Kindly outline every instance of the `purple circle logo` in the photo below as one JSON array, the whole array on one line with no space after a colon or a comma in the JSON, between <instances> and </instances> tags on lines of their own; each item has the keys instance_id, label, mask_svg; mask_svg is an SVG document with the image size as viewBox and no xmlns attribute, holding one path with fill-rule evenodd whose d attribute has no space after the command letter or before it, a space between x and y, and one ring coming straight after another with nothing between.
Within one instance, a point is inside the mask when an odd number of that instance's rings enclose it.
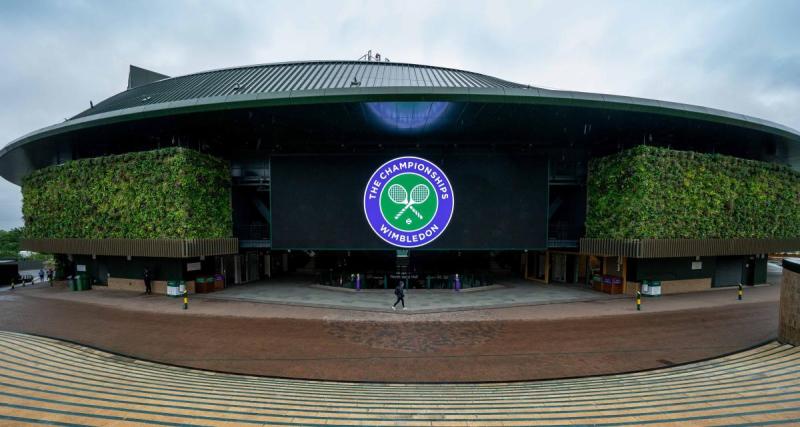
<instances>
[{"instance_id":1,"label":"purple circle logo","mask_svg":"<svg viewBox=\"0 0 800 427\"><path fill-rule=\"evenodd\" d=\"M380 166L370 177L364 192L364 212L371 229L383 240L392 245L404 248L420 247L433 241L441 235L448 226L454 210L454 194L450 181L440 168L428 160L417 157L406 156L393 159Z\"/></svg>"}]
</instances>

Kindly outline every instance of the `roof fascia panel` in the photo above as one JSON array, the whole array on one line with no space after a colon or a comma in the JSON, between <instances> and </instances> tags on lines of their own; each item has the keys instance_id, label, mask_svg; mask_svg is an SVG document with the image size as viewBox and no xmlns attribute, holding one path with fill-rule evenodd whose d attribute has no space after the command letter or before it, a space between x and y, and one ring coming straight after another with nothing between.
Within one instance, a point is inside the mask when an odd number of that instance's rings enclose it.
<instances>
[{"instance_id":1,"label":"roof fascia panel","mask_svg":"<svg viewBox=\"0 0 800 427\"><path fill-rule=\"evenodd\" d=\"M52 125L27 134L13 141L0 151L0 157L23 144L60 134L86 128L149 117L260 106L319 103L379 101L383 100L408 101L443 100L558 105L645 112L733 125L769 133L800 142L800 133L788 127L764 120L719 110L655 100L578 92L555 91L533 88L525 89L509 88L503 89L428 87L386 87L370 88L347 87L334 89L307 91L254 93L202 98L136 106L83 117Z\"/></svg>"}]
</instances>

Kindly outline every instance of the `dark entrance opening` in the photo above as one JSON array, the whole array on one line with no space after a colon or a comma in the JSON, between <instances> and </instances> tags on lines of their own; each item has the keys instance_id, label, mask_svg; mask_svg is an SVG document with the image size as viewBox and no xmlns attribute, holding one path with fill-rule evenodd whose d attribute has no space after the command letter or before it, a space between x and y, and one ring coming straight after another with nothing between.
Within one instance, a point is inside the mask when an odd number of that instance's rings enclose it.
<instances>
[{"instance_id":1,"label":"dark entrance opening","mask_svg":"<svg viewBox=\"0 0 800 427\"><path fill-rule=\"evenodd\" d=\"M309 255L304 266L298 266L298 271L314 275L317 282L324 285L353 288L360 284L361 289L378 288L392 288L402 279L410 289L452 289L457 283L463 288L477 287L489 285L504 277L521 277L524 273L521 263L521 251L435 251L393 250L391 251L305 251Z\"/></svg>"},{"instance_id":2,"label":"dark entrance opening","mask_svg":"<svg viewBox=\"0 0 800 427\"><path fill-rule=\"evenodd\" d=\"M742 283L743 269L743 260L741 256L719 256L716 261L716 266L714 274L713 287L718 287L735 286Z\"/></svg>"},{"instance_id":3,"label":"dark entrance opening","mask_svg":"<svg viewBox=\"0 0 800 427\"><path fill-rule=\"evenodd\" d=\"M755 257L751 256L745 259L744 271L743 278L743 284L750 286L755 285Z\"/></svg>"}]
</instances>

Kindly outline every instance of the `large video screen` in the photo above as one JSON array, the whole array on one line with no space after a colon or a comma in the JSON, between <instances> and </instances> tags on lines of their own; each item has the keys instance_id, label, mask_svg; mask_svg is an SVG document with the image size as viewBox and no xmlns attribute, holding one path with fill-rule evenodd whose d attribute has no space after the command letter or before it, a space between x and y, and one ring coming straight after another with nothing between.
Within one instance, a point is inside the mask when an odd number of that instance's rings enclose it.
<instances>
[{"instance_id":1,"label":"large video screen","mask_svg":"<svg viewBox=\"0 0 800 427\"><path fill-rule=\"evenodd\" d=\"M546 247L548 202L547 185L547 161L544 157L513 154L450 155L420 155L410 156L337 155L325 156L276 156L271 159L272 246L276 249L296 249L345 250L414 248L424 250L542 249ZM396 161L398 157L412 160Z\"/></svg>"}]
</instances>

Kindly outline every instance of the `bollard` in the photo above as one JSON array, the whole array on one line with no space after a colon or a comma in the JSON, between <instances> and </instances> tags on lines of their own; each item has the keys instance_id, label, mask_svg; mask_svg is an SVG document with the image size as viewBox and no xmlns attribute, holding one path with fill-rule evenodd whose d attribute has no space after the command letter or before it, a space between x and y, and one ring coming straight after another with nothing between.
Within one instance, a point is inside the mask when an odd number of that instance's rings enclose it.
<instances>
[{"instance_id":1,"label":"bollard","mask_svg":"<svg viewBox=\"0 0 800 427\"><path fill-rule=\"evenodd\" d=\"M183 308L184 310L188 309L188 291L184 291L183 296Z\"/></svg>"},{"instance_id":2,"label":"bollard","mask_svg":"<svg viewBox=\"0 0 800 427\"><path fill-rule=\"evenodd\" d=\"M361 289L361 284L360 273L357 273L355 279L356 291L360 291Z\"/></svg>"},{"instance_id":3,"label":"bollard","mask_svg":"<svg viewBox=\"0 0 800 427\"><path fill-rule=\"evenodd\" d=\"M743 296L743 288L742 284L739 284L738 287L738 300L742 300Z\"/></svg>"},{"instance_id":4,"label":"bollard","mask_svg":"<svg viewBox=\"0 0 800 427\"><path fill-rule=\"evenodd\" d=\"M636 294L636 307L637 311L641 311L641 292L637 291Z\"/></svg>"},{"instance_id":5,"label":"bollard","mask_svg":"<svg viewBox=\"0 0 800 427\"><path fill-rule=\"evenodd\" d=\"M461 288L461 282L458 274L455 274L454 287L454 291L459 292Z\"/></svg>"}]
</instances>

